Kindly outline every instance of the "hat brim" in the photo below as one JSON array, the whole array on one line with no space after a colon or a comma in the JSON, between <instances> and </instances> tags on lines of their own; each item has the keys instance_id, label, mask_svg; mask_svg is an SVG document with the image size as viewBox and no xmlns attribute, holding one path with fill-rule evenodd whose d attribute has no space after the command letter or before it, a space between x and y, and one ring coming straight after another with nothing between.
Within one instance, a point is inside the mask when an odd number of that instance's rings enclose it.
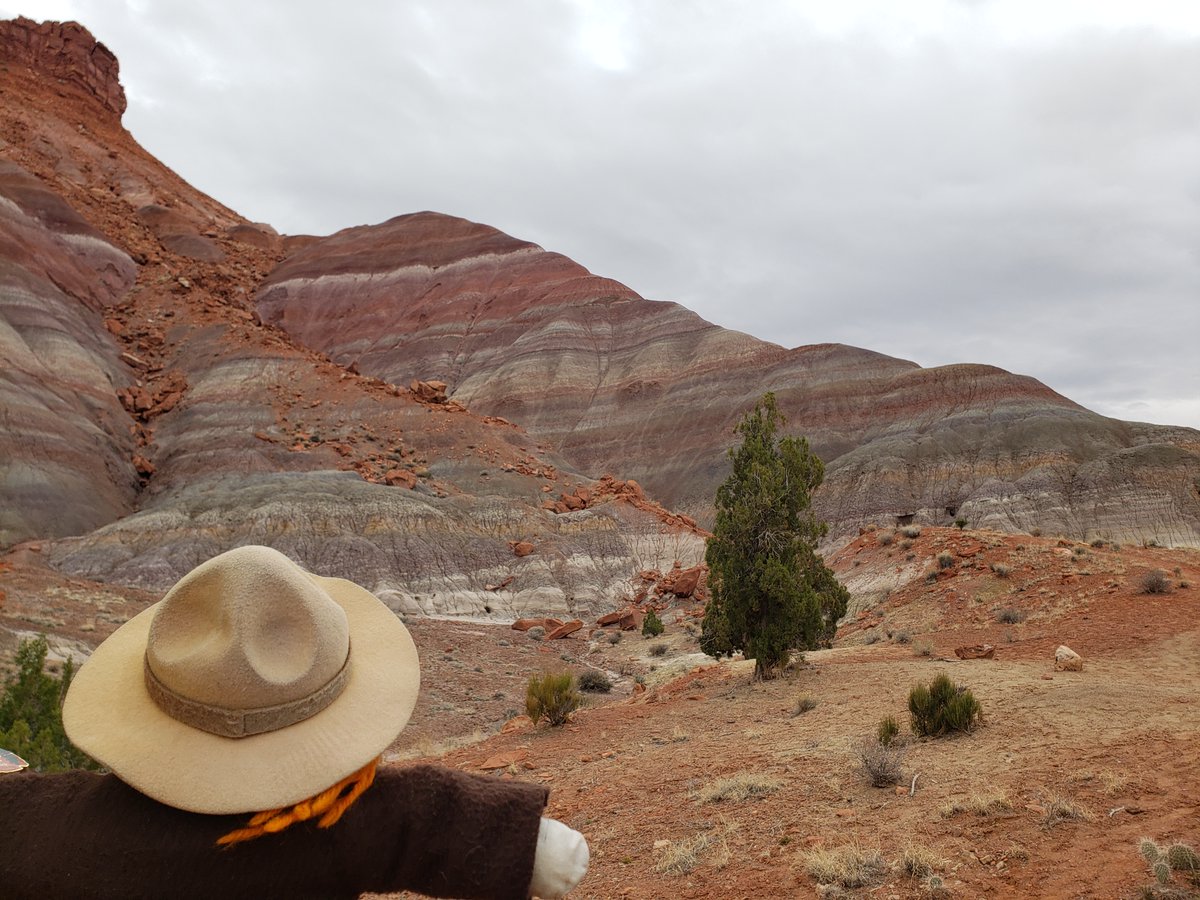
<instances>
[{"instance_id":1,"label":"hat brim","mask_svg":"<svg viewBox=\"0 0 1200 900\"><path fill-rule=\"evenodd\" d=\"M284 807L309 798L357 770L384 751L405 726L416 703L420 679L418 654L410 634L398 617L371 593L349 581L310 575L346 613L350 631L351 672L345 688L333 703L312 717L279 730L241 738L227 738L204 732L173 719L158 707L144 687L143 659L157 602L124 624L99 646L75 676L63 706L63 725L72 742L137 790L165 804L192 812L216 814L241 813Z\"/></svg>"}]
</instances>

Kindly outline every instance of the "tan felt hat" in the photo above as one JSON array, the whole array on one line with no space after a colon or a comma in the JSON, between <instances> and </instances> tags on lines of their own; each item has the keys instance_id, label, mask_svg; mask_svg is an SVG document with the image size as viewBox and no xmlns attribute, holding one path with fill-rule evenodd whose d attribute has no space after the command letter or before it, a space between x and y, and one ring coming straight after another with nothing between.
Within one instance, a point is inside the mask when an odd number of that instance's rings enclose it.
<instances>
[{"instance_id":1,"label":"tan felt hat","mask_svg":"<svg viewBox=\"0 0 1200 900\"><path fill-rule=\"evenodd\" d=\"M312 575L277 550L248 545L221 554L186 574L161 600L127 622L99 646L75 676L63 706L63 720L69 739L133 787L164 804L199 813L241 813L284 807L308 798L347 776L381 753L403 729L415 704L419 686L419 663L413 639L395 614L369 592L349 581Z\"/></svg>"}]
</instances>

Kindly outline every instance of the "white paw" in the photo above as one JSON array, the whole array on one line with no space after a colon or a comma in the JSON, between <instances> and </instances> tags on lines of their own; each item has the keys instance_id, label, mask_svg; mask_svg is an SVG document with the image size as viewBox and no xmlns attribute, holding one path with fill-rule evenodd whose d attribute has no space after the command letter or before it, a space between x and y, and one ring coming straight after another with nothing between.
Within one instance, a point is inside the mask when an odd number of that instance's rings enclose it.
<instances>
[{"instance_id":1,"label":"white paw","mask_svg":"<svg viewBox=\"0 0 1200 900\"><path fill-rule=\"evenodd\" d=\"M541 818L530 891L534 896L548 900L563 896L582 880L587 871L590 857L588 845L582 834L553 819Z\"/></svg>"}]
</instances>

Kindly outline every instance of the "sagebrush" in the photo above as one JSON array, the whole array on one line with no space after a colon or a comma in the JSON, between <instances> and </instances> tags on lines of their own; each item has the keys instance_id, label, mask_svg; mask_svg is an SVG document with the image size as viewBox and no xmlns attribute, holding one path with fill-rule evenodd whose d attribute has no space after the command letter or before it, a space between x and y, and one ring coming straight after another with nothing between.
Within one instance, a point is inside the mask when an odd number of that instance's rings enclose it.
<instances>
[{"instance_id":1,"label":"sagebrush","mask_svg":"<svg viewBox=\"0 0 1200 900\"><path fill-rule=\"evenodd\" d=\"M602 671L591 669L587 669L578 676L578 686L581 691L606 693L611 691L612 687L611 679Z\"/></svg>"},{"instance_id":2,"label":"sagebrush","mask_svg":"<svg viewBox=\"0 0 1200 900\"><path fill-rule=\"evenodd\" d=\"M576 688L575 679L570 673L556 674L533 675L527 684L526 711L532 721L536 724L544 717L552 726L560 726L566 723L571 715L582 703L582 697Z\"/></svg>"}]
</instances>

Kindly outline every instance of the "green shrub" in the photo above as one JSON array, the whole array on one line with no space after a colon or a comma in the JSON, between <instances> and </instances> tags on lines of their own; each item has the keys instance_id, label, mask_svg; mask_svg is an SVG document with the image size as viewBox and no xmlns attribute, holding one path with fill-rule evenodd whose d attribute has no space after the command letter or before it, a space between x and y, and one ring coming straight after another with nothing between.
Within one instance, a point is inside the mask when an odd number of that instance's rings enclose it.
<instances>
[{"instance_id":1,"label":"green shrub","mask_svg":"<svg viewBox=\"0 0 1200 900\"><path fill-rule=\"evenodd\" d=\"M581 691L603 693L611 692L612 684L608 677L604 672L592 669L588 669L581 673L578 678L578 686Z\"/></svg>"},{"instance_id":2,"label":"green shrub","mask_svg":"<svg viewBox=\"0 0 1200 900\"><path fill-rule=\"evenodd\" d=\"M895 717L890 715L883 718L878 725L877 734L878 742L885 747L890 746L899 734L899 726Z\"/></svg>"},{"instance_id":3,"label":"green shrub","mask_svg":"<svg viewBox=\"0 0 1200 900\"><path fill-rule=\"evenodd\" d=\"M557 675L548 673L532 676L528 682L526 701L526 712L536 725L544 716L552 726L561 726L567 722L571 713L580 706L583 699L575 687L575 678L569 673Z\"/></svg>"},{"instance_id":4,"label":"green shrub","mask_svg":"<svg viewBox=\"0 0 1200 900\"><path fill-rule=\"evenodd\" d=\"M955 519L954 523L955 527L961 530L965 528L968 523L966 519L961 517Z\"/></svg>"},{"instance_id":5,"label":"green shrub","mask_svg":"<svg viewBox=\"0 0 1200 900\"><path fill-rule=\"evenodd\" d=\"M948 552L942 552L938 554L937 559L938 569L945 570L954 566L954 556Z\"/></svg>"},{"instance_id":6,"label":"green shrub","mask_svg":"<svg viewBox=\"0 0 1200 900\"><path fill-rule=\"evenodd\" d=\"M655 637L660 635L665 631L664 626L661 620L653 609L647 612L642 625L642 635L646 637Z\"/></svg>"},{"instance_id":7,"label":"green shrub","mask_svg":"<svg viewBox=\"0 0 1200 900\"><path fill-rule=\"evenodd\" d=\"M977 725L982 713L980 705L969 689L957 686L945 673L938 673L928 685L917 684L910 691L908 703L911 716L911 727L913 732L921 736L937 737L952 732L969 732Z\"/></svg>"},{"instance_id":8,"label":"green shrub","mask_svg":"<svg viewBox=\"0 0 1200 900\"><path fill-rule=\"evenodd\" d=\"M0 695L0 746L22 757L36 770L51 772L78 768L95 769L98 765L69 742L63 728L61 717L61 705L74 674L74 663L68 658L59 677L43 671L49 644L44 636L20 641L15 658L17 671L8 678Z\"/></svg>"}]
</instances>

